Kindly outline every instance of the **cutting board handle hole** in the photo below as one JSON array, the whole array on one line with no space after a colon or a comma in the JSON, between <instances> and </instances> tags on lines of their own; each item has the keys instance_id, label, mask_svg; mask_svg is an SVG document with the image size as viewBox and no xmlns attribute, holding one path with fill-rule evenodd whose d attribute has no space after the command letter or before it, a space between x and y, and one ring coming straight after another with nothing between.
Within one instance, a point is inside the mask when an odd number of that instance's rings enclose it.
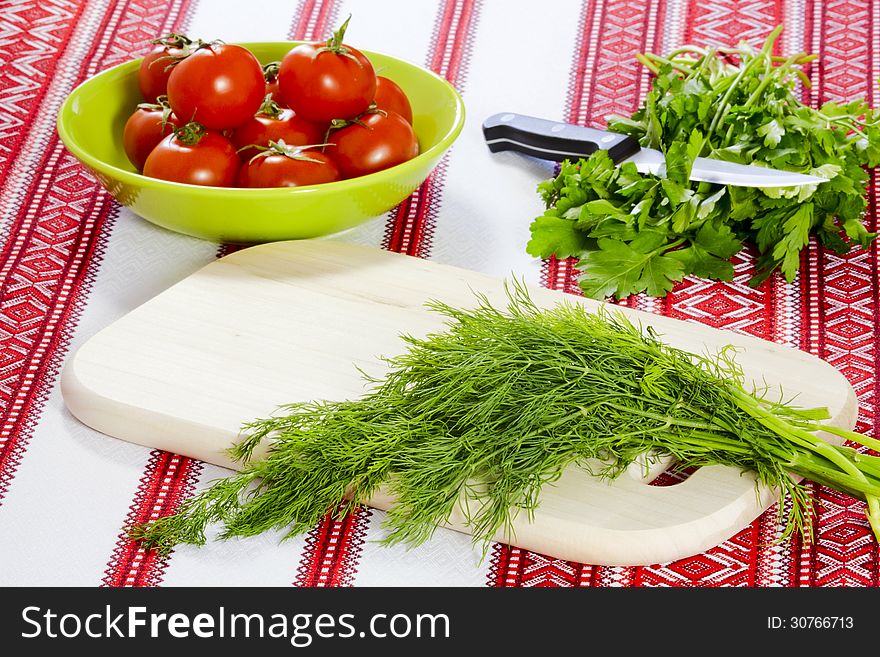
<instances>
[{"instance_id":1,"label":"cutting board handle hole","mask_svg":"<svg viewBox=\"0 0 880 657\"><path fill-rule=\"evenodd\" d=\"M634 462L630 464L627 470L627 474L634 479L643 483L649 484L662 474L675 465L676 461L671 455L662 455L651 452L646 452L637 458Z\"/></svg>"},{"instance_id":2,"label":"cutting board handle hole","mask_svg":"<svg viewBox=\"0 0 880 657\"><path fill-rule=\"evenodd\" d=\"M686 480L698 470L698 466L684 469L672 466L659 475L648 484L652 486L666 487L680 484Z\"/></svg>"},{"instance_id":3,"label":"cutting board handle hole","mask_svg":"<svg viewBox=\"0 0 880 657\"><path fill-rule=\"evenodd\" d=\"M663 487L676 485L683 482L700 468L695 467L689 468L681 468L675 458L671 456L646 453L628 467L628 475L644 484Z\"/></svg>"}]
</instances>

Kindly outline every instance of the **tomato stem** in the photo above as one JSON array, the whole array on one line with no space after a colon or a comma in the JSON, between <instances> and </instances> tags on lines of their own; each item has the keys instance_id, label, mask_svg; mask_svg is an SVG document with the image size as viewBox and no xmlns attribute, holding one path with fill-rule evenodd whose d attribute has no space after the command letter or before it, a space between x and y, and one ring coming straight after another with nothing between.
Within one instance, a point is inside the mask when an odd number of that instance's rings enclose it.
<instances>
[{"instance_id":1,"label":"tomato stem","mask_svg":"<svg viewBox=\"0 0 880 657\"><path fill-rule=\"evenodd\" d=\"M193 51L204 49L209 49L213 50L215 46L225 45L224 41L220 39L214 39L208 42L202 41L200 38L197 42L196 47Z\"/></svg>"},{"instance_id":2,"label":"tomato stem","mask_svg":"<svg viewBox=\"0 0 880 657\"><path fill-rule=\"evenodd\" d=\"M248 162L250 164L259 158L266 157L273 155L280 155L294 160L307 161L324 165L323 161L308 156L305 151L332 145L334 145L329 143L302 145L301 146L289 145L282 138L277 141L269 140L268 146L264 146L256 144L245 145L236 152L240 152L252 148L259 150L260 152L253 156Z\"/></svg>"},{"instance_id":3,"label":"tomato stem","mask_svg":"<svg viewBox=\"0 0 880 657\"><path fill-rule=\"evenodd\" d=\"M174 136L184 145L193 146L199 143L203 137L207 134L207 129L201 124L195 121L191 121L177 128L173 132Z\"/></svg>"},{"instance_id":4,"label":"tomato stem","mask_svg":"<svg viewBox=\"0 0 880 657\"><path fill-rule=\"evenodd\" d=\"M170 33L166 35L152 40L151 43L157 45L161 45L167 47L183 49L193 44L193 40L189 39L186 35L178 33Z\"/></svg>"},{"instance_id":5,"label":"tomato stem","mask_svg":"<svg viewBox=\"0 0 880 657\"><path fill-rule=\"evenodd\" d=\"M152 110L162 110L167 107L170 107L167 102L167 95L161 95L157 97L157 103L151 103L145 102L137 104L137 109Z\"/></svg>"},{"instance_id":6,"label":"tomato stem","mask_svg":"<svg viewBox=\"0 0 880 657\"><path fill-rule=\"evenodd\" d=\"M280 105L273 101L271 94L267 94L264 98L263 102L257 112L257 114L261 114L276 120L281 118L283 111Z\"/></svg>"},{"instance_id":7,"label":"tomato stem","mask_svg":"<svg viewBox=\"0 0 880 657\"><path fill-rule=\"evenodd\" d=\"M343 23L332 35L326 42L326 49L332 52L339 53L343 52L343 41L346 29L351 19L352 15L350 14Z\"/></svg>"},{"instance_id":8,"label":"tomato stem","mask_svg":"<svg viewBox=\"0 0 880 657\"><path fill-rule=\"evenodd\" d=\"M359 125L369 130L373 129L360 118L369 114L380 114L387 117L387 112L379 107L373 102L366 110L353 119L332 119L325 133L324 141L326 141L332 131L341 129L353 125Z\"/></svg>"},{"instance_id":9,"label":"tomato stem","mask_svg":"<svg viewBox=\"0 0 880 657\"><path fill-rule=\"evenodd\" d=\"M274 82L277 78L279 74L280 68L280 61L273 61L266 64L262 67L263 71L264 80L268 83Z\"/></svg>"},{"instance_id":10,"label":"tomato stem","mask_svg":"<svg viewBox=\"0 0 880 657\"><path fill-rule=\"evenodd\" d=\"M351 13L343 24L335 31L331 37L327 40L325 45L316 49L316 55L325 52L330 52L340 56L347 57L358 64L359 67L363 65L353 53L342 43L346 29L351 18Z\"/></svg>"},{"instance_id":11,"label":"tomato stem","mask_svg":"<svg viewBox=\"0 0 880 657\"><path fill-rule=\"evenodd\" d=\"M378 107L374 100L367 109L358 116L358 119L363 116L369 114L380 114L385 117L389 116L388 115L387 111Z\"/></svg>"},{"instance_id":12,"label":"tomato stem","mask_svg":"<svg viewBox=\"0 0 880 657\"><path fill-rule=\"evenodd\" d=\"M157 103L141 103L137 105L137 109L143 109L149 111L162 111L161 123L163 128L169 123L170 117L173 111L168 102L167 96L163 94L157 97Z\"/></svg>"},{"instance_id":13,"label":"tomato stem","mask_svg":"<svg viewBox=\"0 0 880 657\"><path fill-rule=\"evenodd\" d=\"M164 46L167 53L150 63L151 68L155 63L164 61L169 62L164 68L164 72L168 71L181 61L189 56L193 51L194 44L197 49L203 47L204 43L201 39L192 40L184 34L171 33L167 35L151 41L151 43ZM171 49L179 50L180 52L176 54L172 54L166 50Z\"/></svg>"}]
</instances>

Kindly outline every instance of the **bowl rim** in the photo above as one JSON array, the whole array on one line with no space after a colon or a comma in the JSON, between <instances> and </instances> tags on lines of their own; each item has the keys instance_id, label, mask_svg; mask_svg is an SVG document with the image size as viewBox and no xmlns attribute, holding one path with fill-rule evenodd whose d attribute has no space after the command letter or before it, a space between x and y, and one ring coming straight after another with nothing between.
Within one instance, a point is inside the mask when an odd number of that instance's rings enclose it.
<instances>
[{"instance_id":1,"label":"bowl rim","mask_svg":"<svg viewBox=\"0 0 880 657\"><path fill-rule=\"evenodd\" d=\"M424 163L441 156L452 144L461 132L465 122L465 106L460 93L450 82L433 71L404 59L373 50L360 50L369 58L375 55L407 65L433 78L447 88L454 103L454 118L449 130L431 147L409 160L383 170L362 176L308 186L259 188L226 187L188 184L149 177L142 174L117 167L93 155L81 145L69 130L63 118L80 93L96 80L118 74L128 69L136 70L143 57L126 61L92 75L75 87L67 96L59 107L56 118L56 129L62 142L75 157L94 170L111 175L122 183L166 187L170 190L177 189L198 194L215 194L220 190L242 196L283 195L298 193L332 192L341 188L354 189L393 180L399 172L408 168L420 168ZM293 47L309 41L265 41L261 42L234 42L244 47L285 46Z\"/></svg>"}]
</instances>

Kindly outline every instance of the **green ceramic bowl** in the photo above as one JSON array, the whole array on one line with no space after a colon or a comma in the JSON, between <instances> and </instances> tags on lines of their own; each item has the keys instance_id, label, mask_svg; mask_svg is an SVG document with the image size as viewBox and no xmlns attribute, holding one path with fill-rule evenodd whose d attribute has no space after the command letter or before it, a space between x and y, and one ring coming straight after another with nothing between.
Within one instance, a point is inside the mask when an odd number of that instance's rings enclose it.
<instances>
[{"instance_id":1,"label":"green ceramic bowl","mask_svg":"<svg viewBox=\"0 0 880 657\"><path fill-rule=\"evenodd\" d=\"M315 237L343 231L396 206L423 182L462 130L465 112L460 96L448 82L428 70L386 55L365 52L378 72L400 84L413 106L414 128L420 142L421 154L412 160L377 173L353 179L298 188L246 189L195 186L164 181L139 175L125 157L121 142L124 123L140 99L137 83L138 59L107 70L79 85L63 103L57 121L59 136L70 151L93 172L104 187L122 204L149 221L169 229L213 241L252 243ZM280 59L297 42L244 43L262 63Z\"/></svg>"}]
</instances>

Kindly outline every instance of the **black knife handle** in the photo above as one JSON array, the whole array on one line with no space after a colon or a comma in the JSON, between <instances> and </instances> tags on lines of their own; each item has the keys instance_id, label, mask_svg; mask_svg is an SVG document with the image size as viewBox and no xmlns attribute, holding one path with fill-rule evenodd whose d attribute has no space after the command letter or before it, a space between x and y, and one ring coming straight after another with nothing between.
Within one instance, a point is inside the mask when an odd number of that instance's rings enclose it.
<instances>
[{"instance_id":1,"label":"black knife handle","mask_svg":"<svg viewBox=\"0 0 880 657\"><path fill-rule=\"evenodd\" d=\"M613 161L619 163L641 150L638 141L631 136L598 130L572 124L563 123L507 112L503 112L488 117L483 124L483 133L490 152L513 150L542 159L560 162L565 159L574 160L588 156L597 150L606 150Z\"/></svg>"}]
</instances>

